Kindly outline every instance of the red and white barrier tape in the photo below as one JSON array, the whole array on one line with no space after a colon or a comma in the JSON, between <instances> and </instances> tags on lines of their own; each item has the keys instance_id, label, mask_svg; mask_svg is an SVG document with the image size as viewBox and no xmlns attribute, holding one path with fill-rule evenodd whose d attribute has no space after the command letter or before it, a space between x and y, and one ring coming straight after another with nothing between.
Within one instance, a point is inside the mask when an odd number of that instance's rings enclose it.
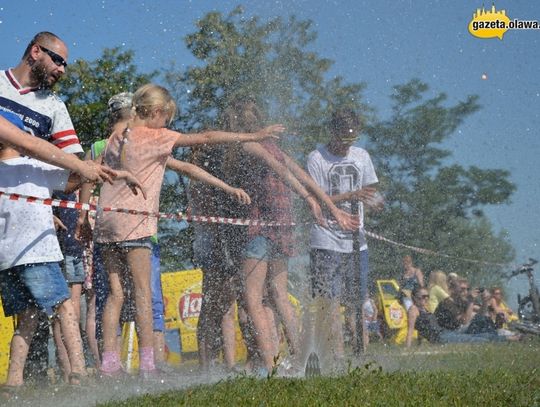
<instances>
[{"instance_id":1,"label":"red and white barrier tape","mask_svg":"<svg viewBox=\"0 0 540 407\"><path fill-rule=\"evenodd\" d=\"M189 222L214 223L235 225L240 226L296 226L296 223L285 223L273 221L269 221L245 219L208 216L189 216L180 212L175 214L171 213L153 212L130 209L109 207L101 207L91 204L87 204L71 201L48 198L41 198L19 194L9 194L0 190L0 197L4 197L10 200L39 204L56 207L84 210L91 212L114 212L135 215L140 215L150 217L155 217L159 219L168 219L183 220Z\"/></svg>"},{"instance_id":2,"label":"red and white barrier tape","mask_svg":"<svg viewBox=\"0 0 540 407\"><path fill-rule=\"evenodd\" d=\"M48 198L40 198L18 194L9 194L0 190L0 198L4 197L13 201L20 201L45 205L56 207L84 210L91 212L115 212L133 215L140 215L162 219L183 220L189 222L211 223L218 224L226 224L240 226L295 226L299 224L293 222L285 223L270 221L208 216L189 216L180 212L176 214L172 213L152 212L121 208L107 207L101 207L91 204L87 204L71 201ZM408 245L403 243L393 241L385 237L366 230L366 236L417 252L423 254L448 258L471 263L500 266L507 266L507 264L497 263L459 257L448 255L431 250Z\"/></svg>"},{"instance_id":3,"label":"red and white barrier tape","mask_svg":"<svg viewBox=\"0 0 540 407\"><path fill-rule=\"evenodd\" d=\"M508 264L489 262L461 257L453 256L441 253L431 250L417 247L394 241L382 236L365 230L366 236L373 238L377 240L386 242L396 246L402 247L423 254L442 257L453 259L465 262L478 264L499 266L502 267L507 267Z\"/></svg>"}]
</instances>

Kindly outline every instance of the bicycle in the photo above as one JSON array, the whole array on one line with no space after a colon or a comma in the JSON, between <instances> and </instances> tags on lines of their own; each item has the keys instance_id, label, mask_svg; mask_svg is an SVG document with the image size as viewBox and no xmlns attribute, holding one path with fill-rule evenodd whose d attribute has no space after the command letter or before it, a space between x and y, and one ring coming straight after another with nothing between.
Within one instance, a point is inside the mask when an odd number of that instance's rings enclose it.
<instances>
[{"instance_id":1,"label":"bicycle","mask_svg":"<svg viewBox=\"0 0 540 407\"><path fill-rule=\"evenodd\" d=\"M536 334L540 334L540 293L538 288L535 283L533 271L534 271L534 265L538 263L537 259L529 258L529 262L525 263L515 270L510 273L506 278L510 279L519 275L525 274L527 277L529 285L529 294L523 297L519 294L517 295L518 303L518 314L520 321L516 327L521 330Z\"/></svg>"}]
</instances>

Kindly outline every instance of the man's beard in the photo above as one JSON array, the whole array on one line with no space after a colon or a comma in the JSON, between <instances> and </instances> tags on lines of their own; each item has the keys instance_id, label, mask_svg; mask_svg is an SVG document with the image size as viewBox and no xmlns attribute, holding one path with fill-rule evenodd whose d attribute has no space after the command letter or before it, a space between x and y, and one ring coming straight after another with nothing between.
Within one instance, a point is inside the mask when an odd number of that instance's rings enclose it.
<instances>
[{"instance_id":1,"label":"man's beard","mask_svg":"<svg viewBox=\"0 0 540 407\"><path fill-rule=\"evenodd\" d=\"M30 75L31 81L37 84L37 87L43 89L50 89L56 83L56 79L53 77L49 79L50 76L46 69L44 65L38 61L35 61L31 68Z\"/></svg>"}]
</instances>

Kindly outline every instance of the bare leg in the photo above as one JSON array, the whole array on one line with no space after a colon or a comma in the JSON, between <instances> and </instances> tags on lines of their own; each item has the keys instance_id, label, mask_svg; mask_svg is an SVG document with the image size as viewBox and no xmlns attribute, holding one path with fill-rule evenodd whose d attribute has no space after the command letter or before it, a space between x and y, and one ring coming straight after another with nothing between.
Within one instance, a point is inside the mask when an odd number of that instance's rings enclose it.
<instances>
[{"instance_id":1,"label":"bare leg","mask_svg":"<svg viewBox=\"0 0 540 407\"><path fill-rule=\"evenodd\" d=\"M139 348L153 348L153 328L152 305L152 300L150 280L151 267L150 258L150 249L137 247L129 250L127 256L127 261L134 286L135 301L136 307L136 313L135 317L136 321L138 338Z\"/></svg>"},{"instance_id":2,"label":"bare leg","mask_svg":"<svg viewBox=\"0 0 540 407\"><path fill-rule=\"evenodd\" d=\"M223 352L224 360L226 367L230 369L235 366L236 350L236 335L234 315L235 309L235 302L233 301L229 307L227 311L223 316L221 324L221 327L223 339Z\"/></svg>"},{"instance_id":3,"label":"bare leg","mask_svg":"<svg viewBox=\"0 0 540 407\"><path fill-rule=\"evenodd\" d=\"M165 343L164 332L158 331L153 331L153 335L154 356L156 364L160 364L165 362Z\"/></svg>"},{"instance_id":4,"label":"bare leg","mask_svg":"<svg viewBox=\"0 0 540 407\"><path fill-rule=\"evenodd\" d=\"M270 339L273 345L273 353L275 356L279 355L280 351L281 336L280 331L280 326L281 324L277 312L274 307L272 301L264 297L263 301L263 305L268 326L270 333L269 339Z\"/></svg>"},{"instance_id":5,"label":"bare leg","mask_svg":"<svg viewBox=\"0 0 540 407\"><path fill-rule=\"evenodd\" d=\"M235 352L235 337L234 304L233 282L230 277L225 274L222 270L212 269L210 270L205 270L203 276L203 302L199 319L197 334L199 342L199 359L201 370L207 370L210 363L214 362L218 358L220 350L223 349L225 362L228 367L234 366Z\"/></svg>"},{"instance_id":6,"label":"bare leg","mask_svg":"<svg viewBox=\"0 0 540 407\"><path fill-rule=\"evenodd\" d=\"M250 372L259 358L255 337L255 330L252 322L246 311L247 307L245 303L245 298L244 294L245 288L245 283L239 272L232 280L233 291L236 298L238 321L247 353L246 358L245 369Z\"/></svg>"},{"instance_id":7,"label":"bare leg","mask_svg":"<svg viewBox=\"0 0 540 407\"><path fill-rule=\"evenodd\" d=\"M236 324L234 319L235 305L234 284L233 279L221 272L216 282L219 288L215 290L217 294L214 317L217 330L220 334L224 361L227 368L231 368L235 365L236 347Z\"/></svg>"},{"instance_id":8,"label":"bare leg","mask_svg":"<svg viewBox=\"0 0 540 407\"><path fill-rule=\"evenodd\" d=\"M123 261L123 255L111 250L103 250L103 259L105 267L108 273L109 287L109 291L105 305L102 318L103 340L103 352L116 352L118 349L117 334L122 306L124 299L124 295L121 281L123 269L120 263Z\"/></svg>"},{"instance_id":9,"label":"bare leg","mask_svg":"<svg viewBox=\"0 0 540 407\"><path fill-rule=\"evenodd\" d=\"M238 308L238 320L247 352L245 367L247 371L251 371L259 358L257 347L255 339L255 334L252 322L247 313L246 308L242 299L241 301L237 300Z\"/></svg>"},{"instance_id":10,"label":"bare leg","mask_svg":"<svg viewBox=\"0 0 540 407\"><path fill-rule=\"evenodd\" d=\"M345 319L346 329L348 333L350 338L350 342L354 347L356 343L357 339L356 326L356 312L355 307L351 304L346 304L345 307Z\"/></svg>"},{"instance_id":11,"label":"bare leg","mask_svg":"<svg viewBox=\"0 0 540 407\"><path fill-rule=\"evenodd\" d=\"M215 321L215 305L217 294L215 286L219 284L214 279L217 275L218 271L210 269L203 270L202 285L202 291L203 297L198 322L197 331L199 366L202 371L208 371L211 363L215 357L211 341L215 341L219 333Z\"/></svg>"},{"instance_id":12,"label":"bare leg","mask_svg":"<svg viewBox=\"0 0 540 407\"><path fill-rule=\"evenodd\" d=\"M330 305L330 309L331 317L333 322L332 326L333 338L333 354L335 360L342 360L344 357L344 344L343 327L340 310L341 306L340 301L335 299L331 301Z\"/></svg>"},{"instance_id":13,"label":"bare leg","mask_svg":"<svg viewBox=\"0 0 540 407\"><path fill-rule=\"evenodd\" d=\"M100 360L99 349L97 340L96 335L96 298L94 290L90 290L86 292L87 302L87 307L86 322L85 326L88 343L94 359L96 368L100 368Z\"/></svg>"},{"instance_id":14,"label":"bare leg","mask_svg":"<svg viewBox=\"0 0 540 407\"><path fill-rule=\"evenodd\" d=\"M63 338L71 366L71 373L86 375L82 342L78 320L76 320L75 313L75 308L71 300L69 299L58 306L56 311L61 325Z\"/></svg>"},{"instance_id":15,"label":"bare leg","mask_svg":"<svg viewBox=\"0 0 540 407\"><path fill-rule=\"evenodd\" d=\"M56 347L56 353L57 359L62 371L64 382L68 382L69 375L71 372L71 367L67 350L64 343L64 337L63 339L61 324L56 317L53 323L53 335ZM79 327L80 322L80 303L82 288L82 284L78 283L74 283L69 285L70 291L70 296L74 310L73 319L74 317Z\"/></svg>"},{"instance_id":16,"label":"bare leg","mask_svg":"<svg viewBox=\"0 0 540 407\"><path fill-rule=\"evenodd\" d=\"M10 386L18 386L22 385L24 381L23 378L24 367L33 335L38 323L38 318L36 317L37 311L35 308L29 308L18 315L18 320L17 329L12 339L10 347L10 354L8 374L6 384Z\"/></svg>"},{"instance_id":17,"label":"bare leg","mask_svg":"<svg viewBox=\"0 0 540 407\"><path fill-rule=\"evenodd\" d=\"M287 264L285 260L280 259L270 263L270 277L268 286L270 295L283 324L289 348L290 355L297 355L299 348L299 336L297 319L294 308L290 302L288 296L287 280L288 280Z\"/></svg>"},{"instance_id":18,"label":"bare leg","mask_svg":"<svg viewBox=\"0 0 540 407\"><path fill-rule=\"evenodd\" d=\"M58 318L54 318L53 325L53 336L55 344L56 350L56 357L57 361L62 373L63 380L67 383L69 376L71 372L71 366L66 348L65 349L64 341L62 335L61 323Z\"/></svg>"},{"instance_id":19,"label":"bare leg","mask_svg":"<svg viewBox=\"0 0 540 407\"><path fill-rule=\"evenodd\" d=\"M244 262L242 271L245 281L245 287L244 296L248 314L251 318L255 329L255 338L260 356L265 367L271 372L273 365L273 360L275 355L273 342L271 338L271 330L268 324L264 307L262 302L267 272L267 262L262 260L248 258Z\"/></svg>"},{"instance_id":20,"label":"bare leg","mask_svg":"<svg viewBox=\"0 0 540 407\"><path fill-rule=\"evenodd\" d=\"M82 284L80 283L76 283L74 284L70 284L70 290L71 298L75 312L74 315L77 321L80 321L80 316L81 310L80 305L82 290Z\"/></svg>"}]
</instances>

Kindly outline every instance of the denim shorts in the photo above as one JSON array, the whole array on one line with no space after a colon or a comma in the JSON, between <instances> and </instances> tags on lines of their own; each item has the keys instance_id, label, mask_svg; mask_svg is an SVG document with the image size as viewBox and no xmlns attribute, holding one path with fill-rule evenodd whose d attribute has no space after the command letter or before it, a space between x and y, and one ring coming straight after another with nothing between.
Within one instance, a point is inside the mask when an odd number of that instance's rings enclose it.
<instances>
[{"instance_id":1,"label":"denim shorts","mask_svg":"<svg viewBox=\"0 0 540 407\"><path fill-rule=\"evenodd\" d=\"M263 236L255 236L249 240L246 246L244 255L246 259L247 258L262 260L267 261L282 259L287 257L272 240Z\"/></svg>"},{"instance_id":2,"label":"denim shorts","mask_svg":"<svg viewBox=\"0 0 540 407\"><path fill-rule=\"evenodd\" d=\"M319 249L312 249L310 253L310 273L312 292L313 297L319 296L331 299L340 299L342 303L346 304L367 297L368 274L369 274L367 249L360 252L360 268L359 272L354 262L354 257L353 253L343 253L329 250Z\"/></svg>"},{"instance_id":3,"label":"denim shorts","mask_svg":"<svg viewBox=\"0 0 540 407\"><path fill-rule=\"evenodd\" d=\"M44 311L50 316L54 315L55 307L70 298L69 289L58 262L50 262L16 266L6 270L0 271L0 291L2 298L5 316L11 316L16 315L31 307L35 307Z\"/></svg>"},{"instance_id":4,"label":"denim shorts","mask_svg":"<svg viewBox=\"0 0 540 407\"><path fill-rule=\"evenodd\" d=\"M85 277L85 273L82 258L79 257L66 255L63 264L63 273L68 284L80 284L84 283Z\"/></svg>"}]
</instances>

